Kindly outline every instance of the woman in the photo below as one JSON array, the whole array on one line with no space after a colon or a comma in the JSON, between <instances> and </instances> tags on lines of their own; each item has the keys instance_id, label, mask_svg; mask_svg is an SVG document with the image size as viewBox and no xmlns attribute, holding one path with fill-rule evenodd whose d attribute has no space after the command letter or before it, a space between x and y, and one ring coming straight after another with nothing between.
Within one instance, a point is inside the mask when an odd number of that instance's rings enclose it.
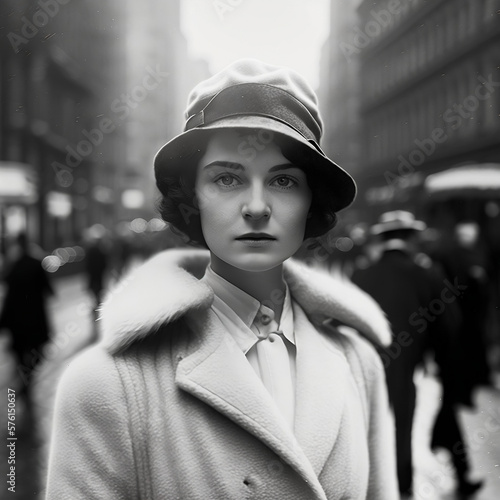
<instances>
[{"instance_id":1,"label":"woman","mask_svg":"<svg viewBox=\"0 0 500 500\"><path fill-rule=\"evenodd\" d=\"M190 94L185 132L167 143L154 159L157 184L163 195L161 211L164 220L207 250L169 251L159 254L134 273L101 307L102 342L81 355L68 369L59 387L48 483L48 499L243 499L397 499L392 431L381 363L373 347L357 333L336 330L330 323L348 324L380 345L391 341L387 323L377 306L359 290L336 282L289 259L307 238L319 236L335 226L335 213L352 202L356 186L349 175L325 156L319 148L321 125L315 94L298 74L251 60L238 61L196 87Z\"/></svg>"}]
</instances>

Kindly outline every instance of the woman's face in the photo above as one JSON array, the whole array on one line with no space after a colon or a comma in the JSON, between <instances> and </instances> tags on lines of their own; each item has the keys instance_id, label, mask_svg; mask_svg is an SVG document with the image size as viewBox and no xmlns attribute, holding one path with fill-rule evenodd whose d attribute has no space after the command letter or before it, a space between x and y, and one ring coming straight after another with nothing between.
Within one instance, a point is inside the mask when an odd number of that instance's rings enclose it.
<instances>
[{"instance_id":1,"label":"woman's face","mask_svg":"<svg viewBox=\"0 0 500 500\"><path fill-rule=\"evenodd\" d=\"M209 141L205 153L198 164L195 189L200 211L202 231L207 244L212 253L221 260L234 267L245 271L262 272L280 265L297 251L303 241L308 213L311 203L311 192L307 183L306 174L282 155L280 148L272 141L265 144L252 141L255 137L244 136L232 131L216 131ZM256 145L251 151L246 147L249 143Z\"/></svg>"}]
</instances>

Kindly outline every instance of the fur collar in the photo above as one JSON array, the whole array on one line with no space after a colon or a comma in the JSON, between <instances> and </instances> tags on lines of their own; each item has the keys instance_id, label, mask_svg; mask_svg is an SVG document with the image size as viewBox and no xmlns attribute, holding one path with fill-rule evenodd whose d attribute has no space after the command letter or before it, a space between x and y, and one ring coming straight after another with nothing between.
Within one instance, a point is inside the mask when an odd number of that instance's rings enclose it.
<instances>
[{"instance_id":1,"label":"fur collar","mask_svg":"<svg viewBox=\"0 0 500 500\"><path fill-rule=\"evenodd\" d=\"M115 353L156 331L163 325L172 322L192 310L209 308L213 300L213 291L199 280L209 262L209 252L201 250L168 250L155 256L122 280L108 295L100 310L101 337L104 345L111 353ZM285 277L293 297L314 322L329 319L334 319L354 328L377 345L388 345L391 340L390 328L382 311L370 296L351 283L337 280L327 274L312 269L296 261L290 260L285 263Z\"/></svg>"}]
</instances>

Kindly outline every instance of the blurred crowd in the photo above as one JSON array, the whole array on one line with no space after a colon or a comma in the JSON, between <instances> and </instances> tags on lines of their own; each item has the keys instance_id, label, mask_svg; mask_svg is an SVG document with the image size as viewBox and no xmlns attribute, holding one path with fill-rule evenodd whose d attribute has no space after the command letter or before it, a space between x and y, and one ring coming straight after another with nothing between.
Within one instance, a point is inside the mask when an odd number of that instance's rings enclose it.
<instances>
[{"instance_id":1,"label":"blurred crowd","mask_svg":"<svg viewBox=\"0 0 500 500\"><path fill-rule=\"evenodd\" d=\"M382 214L378 223L370 227L365 241L353 261L345 263L346 271L354 282L376 299L388 317L393 331L393 345L380 353L385 366L389 397L395 416L398 477L402 498L411 497L413 479L412 428L416 404L415 371L421 367L435 372L441 383L443 392L441 406L433 427L431 447L448 449L457 477L457 491L466 499L482 487L482 482L469 480L470 459L458 418L459 406L474 407L474 389L491 385L492 379L486 346L495 339L488 336L489 321L498 310L490 311L489 292L498 291L498 282L492 284L493 266L480 244L478 225L471 222L460 223L454 228L455 240L446 243L438 241L435 234L432 240L425 238L426 224L415 219L412 213L405 211L393 211Z\"/></svg>"},{"instance_id":2,"label":"blurred crowd","mask_svg":"<svg viewBox=\"0 0 500 500\"><path fill-rule=\"evenodd\" d=\"M379 352L386 370L388 391L396 422L398 473L402 496L411 497L413 482L412 427L416 404L415 371L422 368L436 375L443 388L442 404L433 426L431 447L447 449L456 472L457 490L464 499L482 487L482 482L469 480L470 461L457 414L461 407L475 408L474 392L477 388L495 385L495 377L500 372L499 287L498 262L482 241L480 228L476 222L461 222L453 228L454 239L447 239L408 212L399 210L383 213L375 225L357 224L344 236L326 240L327 251L319 252L317 244L297 255L312 263L326 265L327 270L353 282L375 298L387 315L393 330L393 344ZM112 231L97 223L83 233L79 246L82 257L67 266L56 266L53 273L41 249L29 242L24 232L11 240L3 267L0 324L0 334L10 335L10 347L22 382L20 396L26 400L27 422L33 421L31 406L31 375L40 360L41 347L50 340L51 332L46 310L47 299L54 293L53 281L63 274L74 272L84 277L85 286L92 303L93 321L97 316L97 309L107 290L139 262L164 249L184 245L183 239L159 222L137 222L133 225L121 226ZM99 334L94 331L93 342Z\"/></svg>"},{"instance_id":3,"label":"blurred crowd","mask_svg":"<svg viewBox=\"0 0 500 500\"><path fill-rule=\"evenodd\" d=\"M31 406L30 387L31 375L42 358L41 353L44 345L51 340L52 326L47 313L47 300L54 295L54 282L64 277L82 276L91 302L92 320L97 319L97 308L102 301L106 290L118 281L132 267L161 250L182 245L182 240L160 223L159 219L153 219L149 224L141 219L129 224L118 225L113 231L97 223L84 231L79 244L73 247L60 248L49 254L29 239L24 231L8 239L6 252L2 262L0 281L0 336L8 338L8 344L16 362L17 372L23 382L21 396L25 397L28 410Z\"/></svg>"}]
</instances>

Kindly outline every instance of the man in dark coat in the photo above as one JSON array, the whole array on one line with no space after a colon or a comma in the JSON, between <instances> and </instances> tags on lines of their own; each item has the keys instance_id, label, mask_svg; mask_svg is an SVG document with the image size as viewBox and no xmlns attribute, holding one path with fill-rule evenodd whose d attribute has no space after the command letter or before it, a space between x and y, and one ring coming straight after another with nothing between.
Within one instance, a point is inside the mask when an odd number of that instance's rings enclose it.
<instances>
[{"instance_id":1,"label":"man in dark coat","mask_svg":"<svg viewBox=\"0 0 500 500\"><path fill-rule=\"evenodd\" d=\"M488 294L487 290L488 276L487 267L477 245L478 229L474 223L460 223L455 229L456 241L452 247L436 252L435 257L440 262L449 281L456 280L462 289L460 299L456 302L461 319L457 329L457 339L451 351L456 369L441 376L443 388L442 404L433 428L431 446L435 448L442 447L449 450L459 481L461 493L474 493L482 483L469 483L465 479L469 469L469 462L464 440L457 417L457 405L473 407L473 392L477 387L490 385L490 371L487 359L484 339L485 321L487 314Z\"/></svg>"},{"instance_id":2,"label":"man in dark coat","mask_svg":"<svg viewBox=\"0 0 500 500\"><path fill-rule=\"evenodd\" d=\"M474 389L481 386L489 386L491 382L491 376L486 354L485 338L486 334L486 319L488 315L488 284L490 273L485 257L479 245L479 229L476 223L469 222L458 223L455 229L455 239L450 246L437 252L433 257L440 262L449 281L456 280L463 286L463 293L458 303L462 317L459 333L460 340L456 354L460 359L461 366L467 365L467 370L461 370L460 377L460 383L457 388L460 392L457 396L457 401L467 406L473 406L472 395Z\"/></svg>"},{"instance_id":3,"label":"man in dark coat","mask_svg":"<svg viewBox=\"0 0 500 500\"><path fill-rule=\"evenodd\" d=\"M415 220L413 214L403 211L383 213L379 223L372 227L371 234L380 240L380 258L366 269L355 270L352 281L374 297L387 315L393 329L394 339L390 347L380 353L385 366L389 395L395 416L398 475L400 490L403 495L411 495L413 474L411 441L413 419L416 401L416 390L413 379L415 370L423 361L427 350L434 351L437 363L448 373L452 371L450 356L456 322L454 304L460 291L453 283L446 281L429 259L416 262L416 235L426 227L423 222Z\"/></svg>"},{"instance_id":4,"label":"man in dark coat","mask_svg":"<svg viewBox=\"0 0 500 500\"><path fill-rule=\"evenodd\" d=\"M54 293L46 272L42 267L40 260L29 254L27 236L23 233L17 237L17 243L19 255L8 268L4 278L6 286L6 293L0 319L0 329L9 329L12 339L12 348L17 358L17 370L23 382L22 390L28 397L28 405L30 401L28 391L33 372L38 362L42 357L42 348L49 337L49 324L46 309L46 297Z\"/></svg>"}]
</instances>

